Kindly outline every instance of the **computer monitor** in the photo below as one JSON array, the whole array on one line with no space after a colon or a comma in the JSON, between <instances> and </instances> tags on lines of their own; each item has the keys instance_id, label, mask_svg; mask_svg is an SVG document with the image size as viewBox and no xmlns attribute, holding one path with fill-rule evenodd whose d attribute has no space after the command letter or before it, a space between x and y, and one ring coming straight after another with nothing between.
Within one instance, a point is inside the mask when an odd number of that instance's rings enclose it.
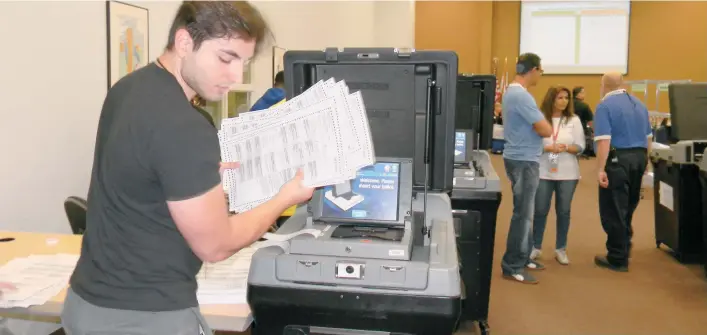
<instances>
[{"instance_id":1,"label":"computer monitor","mask_svg":"<svg viewBox=\"0 0 707 335\"><path fill-rule=\"evenodd\" d=\"M455 136L454 161L455 165L465 164L470 162L472 150L468 147L472 142L473 144L472 137L474 133L470 130L466 130L460 129L455 132Z\"/></svg>"},{"instance_id":2,"label":"computer monitor","mask_svg":"<svg viewBox=\"0 0 707 335\"><path fill-rule=\"evenodd\" d=\"M355 179L335 185L324 187L317 191L311 203L314 221L337 223L359 223L363 225L379 224L396 226L403 225L405 217L410 215L412 196L412 160L398 159L378 159L376 163L372 165L359 170Z\"/></svg>"},{"instance_id":3,"label":"computer monitor","mask_svg":"<svg viewBox=\"0 0 707 335\"><path fill-rule=\"evenodd\" d=\"M670 136L676 141L703 140L707 140L707 83L677 83L675 84L670 84L668 88L671 122Z\"/></svg>"}]
</instances>

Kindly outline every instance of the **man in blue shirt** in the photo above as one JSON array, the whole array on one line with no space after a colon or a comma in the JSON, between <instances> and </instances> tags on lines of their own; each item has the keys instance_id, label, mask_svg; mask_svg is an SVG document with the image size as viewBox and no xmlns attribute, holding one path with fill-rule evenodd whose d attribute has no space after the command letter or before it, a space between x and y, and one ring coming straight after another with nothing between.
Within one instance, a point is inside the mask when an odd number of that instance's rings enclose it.
<instances>
[{"instance_id":1,"label":"man in blue shirt","mask_svg":"<svg viewBox=\"0 0 707 335\"><path fill-rule=\"evenodd\" d=\"M286 93L284 89L284 72L280 70L276 75L274 79L274 83L272 88L268 89L260 99L251 107L250 111L255 111L267 109L283 101L286 97Z\"/></svg>"},{"instance_id":2,"label":"man in blue shirt","mask_svg":"<svg viewBox=\"0 0 707 335\"><path fill-rule=\"evenodd\" d=\"M552 136L552 127L540 111L532 95L527 91L528 87L536 85L543 73L540 57L531 53L525 53L518 58L514 82L509 85L503 97L502 112L504 119L504 130L505 146L503 155L506 172L512 186L514 207L507 239L507 248L502 260L502 269L504 278L532 284L538 283L535 277L527 272L527 269L538 270L544 269L543 265L529 259L532 246L531 231L536 191L539 184L539 159L543 150L542 138Z\"/></svg>"},{"instance_id":3,"label":"man in blue shirt","mask_svg":"<svg viewBox=\"0 0 707 335\"><path fill-rule=\"evenodd\" d=\"M595 265L620 272L628 271L632 234L632 216L639 202L642 179L648 164L648 153L651 149L652 135L648 111L644 104L621 88L623 84L622 74L609 72L602 77L602 92L607 92L597 107L594 118L596 154L598 165L599 207L602 226L607 235L607 256L595 256Z\"/></svg>"}]
</instances>

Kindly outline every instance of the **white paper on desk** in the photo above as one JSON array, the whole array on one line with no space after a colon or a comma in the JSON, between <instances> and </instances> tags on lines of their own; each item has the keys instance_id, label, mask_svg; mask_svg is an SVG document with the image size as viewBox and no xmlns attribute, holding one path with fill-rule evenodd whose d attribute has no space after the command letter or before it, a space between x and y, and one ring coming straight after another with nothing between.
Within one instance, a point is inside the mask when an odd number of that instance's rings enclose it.
<instances>
[{"instance_id":1,"label":"white paper on desk","mask_svg":"<svg viewBox=\"0 0 707 335\"><path fill-rule=\"evenodd\" d=\"M15 258L0 268L0 280L11 283L18 289L4 292L0 301L0 308L19 307L26 307L43 304L55 296L65 288L78 260L78 255L56 254L58 255L34 255L23 258Z\"/></svg>"}]
</instances>

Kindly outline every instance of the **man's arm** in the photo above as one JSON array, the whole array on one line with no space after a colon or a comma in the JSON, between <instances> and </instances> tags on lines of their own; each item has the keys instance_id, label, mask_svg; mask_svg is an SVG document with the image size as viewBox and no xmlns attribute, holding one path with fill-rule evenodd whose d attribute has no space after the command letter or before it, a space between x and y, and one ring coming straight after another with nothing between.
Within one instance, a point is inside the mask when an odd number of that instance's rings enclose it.
<instances>
[{"instance_id":1,"label":"man's arm","mask_svg":"<svg viewBox=\"0 0 707 335\"><path fill-rule=\"evenodd\" d=\"M611 136L611 126L608 107L604 104L600 103L594 116L594 125L595 135L594 139L596 144L595 149L597 161L598 171L604 171L606 164L610 148Z\"/></svg>"},{"instance_id":2,"label":"man's arm","mask_svg":"<svg viewBox=\"0 0 707 335\"><path fill-rule=\"evenodd\" d=\"M275 221L284 210L292 205L290 197L278 196L252 210L229 218L219 171L220 152L218 140L214 129L204 122L192 122L193 118L185 118L181 115L172 120L165 120L156 126L150 140L147 159L150 167L154 172L167 200L168 209L178 229L194 253L203 261L212 262L223 260L260 238Z\"/></svg>"},{"instance_id":3,"label":"man's arm","mask_svg":"<svg viewBox=\"0 0 707 335\"><path fill-rule=\"evenodd\" d=\"M535 100L533 100L532 96L528 95L527 98L520 99L519 113L524 119L524 120L530 124L532 124L535 131L539 136L544 137L548 137L552 136L552 125L547 121L542 113L537 106Z\"/></svg>"},{"instance_id":4,"label":"man's arm","mask_svg":"<svg viewBox=\"0 0 707 335\"><path fill-rule=\"evenodd\" d=\"M228 217L226 205L224 199L223 187L220 183L204 194L185 200L168 202L169 211L183 236L197 256L204 261L215 262L226 259L241 249L257 241L271 226L285 209L291 206L287 200L280 195L261 205L249 211Z\"/></svg>"},{"instance_id":5,"label":"man's arm","mask_svg":"<svg viewBox=\"0 0 707 335\"><path fill-rule=\"evenodd\" d=\"M654 138L653 133L653 129L650 122L650 116L648 110L647 110L644 105L645 121L645 128L647 136L647 156L646 158L648 163L646 167L646 171L650 165L650 160L652 149L652 145Z\"/></svg>"}]
</instances>

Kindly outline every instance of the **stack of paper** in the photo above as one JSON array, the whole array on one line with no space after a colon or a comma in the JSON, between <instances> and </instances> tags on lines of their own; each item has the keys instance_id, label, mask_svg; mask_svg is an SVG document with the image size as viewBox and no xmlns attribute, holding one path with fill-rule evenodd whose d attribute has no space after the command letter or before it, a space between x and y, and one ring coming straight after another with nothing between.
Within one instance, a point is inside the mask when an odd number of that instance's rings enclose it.
<instances>
[{"instance_id":1,"label":"stack of paper","mask_svg":"<svg viewBox=\"0 0 707 335\"><path fill-rule=\"evenodd\" d=\"M54 255L34 255L23 258L15 258L0 268L0 281L12 283L17 289L10 291L4 291L0 297L0 308L25 307L44 304L62 291L68 284L69 279L75 267L79 257L78 255L58 254Z\"/></svg>"},{"instance_id":2,"label":"stack of paper","mask_svg":"<svg viewBox=\"0 0 707 335\"><path fill-rule=\"evenodd\" d=\"M357 170L375 163L375 155L363 100L360 92L350 93L345 81L336 82L333 78L319 82L300 95L282 104L266 110L244 113L237 117L223 120L219 134L222 159L227 162L240 162L240 168L225 172L224 185L229 195L230 210L237 212L246 211L272 198L286 182L292 178L299 168L304 172L304 185L312 187L318 187L337 184L355 178Z\"/></svg>"},{"instance_id":3,"label":"stack of paper","mask_svg":"<svg viewBox=\"0 0 707 335\"><path fill-rule=\"evenodd\" d=\"M243 249L228 259L217 263L205 263L197 276L198 287L197 294L197 298L200 305L227 304L243 304L247 303L247 281L253 254L259 249L264 247L275 246L286 249L289 240L297 236L306 234L315 236L315 238L321 235L321 231L316 229L305 229L294 233L288 234L275 234L267 233L264 235L265 241L260 241L255 243L249 247Z\"/></svg>"}]
</instances>

